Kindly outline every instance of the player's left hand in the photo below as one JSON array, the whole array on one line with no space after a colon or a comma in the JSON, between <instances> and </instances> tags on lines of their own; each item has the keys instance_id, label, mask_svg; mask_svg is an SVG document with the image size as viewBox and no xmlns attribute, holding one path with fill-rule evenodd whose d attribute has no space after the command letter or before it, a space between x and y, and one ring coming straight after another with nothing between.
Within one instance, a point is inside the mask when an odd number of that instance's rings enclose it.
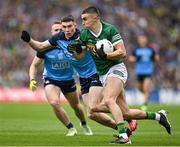
<instances>
[{"instance_id":1,"label":"player's left hand","mask_svg":"<svg viewBox=\"0 0 180 147\"><path fill-rule=\"evenodd\" d=\"M70 53L74 53L75 52L79 54L82 52L82 48L81 43L79 40L75 40L70 44L69 44L67 48Z\"/></svg>"},{"instance_id":2,"label":"player's left hand","mask_svg":"<svg viewBox=\"0 0 180 147\"><path fill-rule=\"evenodd\" d=\"M37 88L37 83L35 79L31 79L29 84L29 88L33 91L35 91Z\"/></svg>"},{"instance_id":3,"label":"player's left hand","mask_svg":"<svg viewBox=\"0 0 180 147\"><path fill-rule=\"evenodd\" d=\"M107 54L104 52L103 47L103 43L99 49L95 48L95 49L97 53L100 58L105 59L107 58Z\"/></svg>"}]
</instances>

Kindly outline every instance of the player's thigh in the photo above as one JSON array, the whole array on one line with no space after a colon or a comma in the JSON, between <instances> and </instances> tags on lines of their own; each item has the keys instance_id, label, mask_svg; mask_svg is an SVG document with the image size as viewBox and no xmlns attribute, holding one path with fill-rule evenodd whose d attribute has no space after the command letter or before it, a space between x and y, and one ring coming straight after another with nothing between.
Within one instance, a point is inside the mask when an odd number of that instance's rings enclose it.
<instances>
[{"instance_id":1,"label":"player's thigh","mask_svg":"<svg viewBox=\"0 0 180 147\"><path fill-rule=\"evenodd\" d=\"M151 78L150 77L146 77L143 82L143 85L149 87L151 87Z\"/></svg>"},{"instance_id":2,"label":"player's thigh","mask_svg":"<svg viewBox=\"0 0 180 147\"><path fill-rule=\"evenodd\" d=\"M112 77L108 77L106 81L106 84L104 88L104 99L106 99L111 98L115 100L119 95L121 92L123 87L123 83L122 80L118 79L120 78Z\"/></svg>"},{"instance_id":3,"label":"player's thigh","mask_svg":"<svg viewBox=\"0 0 180 147\"><path fill-rule=\"evenodd\" d=\"M91 88L90 86L89 95L89 106L92 107L96 106L98 104L102 101L103 95L103 87L101 86L92 86Z\"/></svg>"},{"instance_id":4,"label":"player's thigh","mask_svg":"<svg viewBox=\"0 0 180 147\"><path fill-rule=\"evenodd\" d=\"M75 106L79 104L80 103L78 94L75 90L74 92L71 92L64 94L66 98L70 104L71 106Z\"/></svg>"},{"instance_id":5,"label":"player's thigh","mask_svg":"<svg viewBox=\"0 0 180 147\"><path fill-rule=\"evenodd\" d=\"M82 94L82 98L83 102L86 106L89 106L89 101L90 97L89 99L89 93L84 93L86 94Z\"/></svg>"},{"instance_id":6,"label":"player's thigh","mask_svg":"<svg viewBox=\"0 0 180 147\"><path fill-rule=\"evenodd\" d=\"M46 97L49 103L50 102L51 104L52 101L56 101L60 102L60 98L59 98L61 93L61 89L59 87L52 84L47 85L45 87L45 91Z\"/></svg>"}]
</instances>

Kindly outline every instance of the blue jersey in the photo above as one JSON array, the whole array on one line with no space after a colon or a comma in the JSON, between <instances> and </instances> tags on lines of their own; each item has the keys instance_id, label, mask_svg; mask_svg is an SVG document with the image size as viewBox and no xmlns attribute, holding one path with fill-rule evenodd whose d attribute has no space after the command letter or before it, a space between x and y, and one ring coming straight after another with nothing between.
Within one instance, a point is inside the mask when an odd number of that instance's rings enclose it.
<instances>
[{"instance_id":1,"label":"blue jersey","mask_svg":"<svg viewBox=\"0 0 180 147\"><path fill-rule=\"evenodd\" d=\"M135 56L137 60L136 61L135 69L136 75L152 75L154 70L154 62L153 64L154 60L155 53L154 50L151 48L138 48L133 51L133 56Z\"/></svg>"},{"instance_id":2,"label":"blue jersey","mask_svg":"<svg viewBox=\"0 0 180 147\"><path fill-rule=\"evenodd\" d=\"M57 48L51 48L53 49L42 52L39 52L37 53L37 57L44 59L44 67L43 78L46 78L54 80L61 81L72 80L73 78L73 69L69 60L65 55L64 51L62 49L55 47Z\"/></svg>"},{"instance_id":3,"label":"blue jersey","mask_svg":"<svg viewBox=\"0 0 180 147\"><path fill-rule=\"evenodd\" d=\"M59 33L53 36L49 39L50 44L53 46L57 46L58 45L64 52L67 58L69 58L69 60L71 63L73 67L77 72L79 76L79 77L83 78L87 78L96 73L96 67L94 62L89 51L90 50L86 50L85 57L83 59L79 60L75 59L71 53L67 51L67 46L73 42L74 40L78 39L79 35L80 35L80 31L78 30L77 29L75 33L70 39L66 39L65 36L66 35L62 32Z\"/></svg>"}]
</instances>

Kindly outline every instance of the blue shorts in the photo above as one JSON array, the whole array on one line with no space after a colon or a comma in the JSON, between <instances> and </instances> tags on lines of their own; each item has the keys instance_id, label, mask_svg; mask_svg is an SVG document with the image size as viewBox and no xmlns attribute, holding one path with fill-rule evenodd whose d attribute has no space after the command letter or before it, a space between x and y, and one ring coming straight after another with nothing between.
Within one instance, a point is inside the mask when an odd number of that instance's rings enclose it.
<instances>
[{"instance_id":1,"label":"blue shorts","mask_svg":"<svg viewBox=\"0 0 180 147\"><path fill-rule=\"evenodd\" d=\"M81 94L85 94L88 93L91 86L102 86L102 84L100 80L99 81L99 77L98 74L93 74L93 75L87 78L79 78L80 80L81 90Z\"/></svg>"},{"instance_id":2,"label":"blue shorts","mask_svg":"<svg viewBox=\"0 0 180 147\"><path fill-rule=\"evenodd\" d=\"M57 86L61 89L62 93L65 94L72 92L75 92L76 91L76 87L75 80L74 79L65 81L58 81L46 78L45 77L44 87L51 84Z\"/></svg>"}]
</instances>

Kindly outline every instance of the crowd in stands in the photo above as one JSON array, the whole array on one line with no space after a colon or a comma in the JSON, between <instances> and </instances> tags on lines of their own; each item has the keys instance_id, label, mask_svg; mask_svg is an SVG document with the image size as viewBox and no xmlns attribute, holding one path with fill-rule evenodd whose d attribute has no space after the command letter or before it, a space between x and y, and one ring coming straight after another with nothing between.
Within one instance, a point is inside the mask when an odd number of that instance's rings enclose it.
<instances>
[{"instance_id":1,"label":"crowd in stands","mask_svg":"<svg viewBox=\"0 0 180 147\"><path fill-rule=\"evenodd\" d=\"M74 15L77 20L79 29L82 28L80 16L82 10L89 5L95 5L101 10L102 18L118 27L122 36L123 37L128 54L131 54L133 49L136 47L136 36L140 33L145 33L150 40L150 44L160 55L160 62L157 64L153 79L154 81L154 88L168 88L176 90L180 90L180 22L180 0L100 0L34 0L30 1L26 0L1 0L0 3L0 77L0 87L15 87L28 86L29 81L28 76L28 70L33 57L37 53L20 39L21 30L28 30L30 33L36 40L43 41L49 38L50 34L49 29L52 23L65 15L70 14ZM129 79L125 87L130 89L136 87L136 78L134 74L134 67L126 61L129 73ZM41 81L41 77L39 73L38 81Z\"/></svg>"}]
</instances>

